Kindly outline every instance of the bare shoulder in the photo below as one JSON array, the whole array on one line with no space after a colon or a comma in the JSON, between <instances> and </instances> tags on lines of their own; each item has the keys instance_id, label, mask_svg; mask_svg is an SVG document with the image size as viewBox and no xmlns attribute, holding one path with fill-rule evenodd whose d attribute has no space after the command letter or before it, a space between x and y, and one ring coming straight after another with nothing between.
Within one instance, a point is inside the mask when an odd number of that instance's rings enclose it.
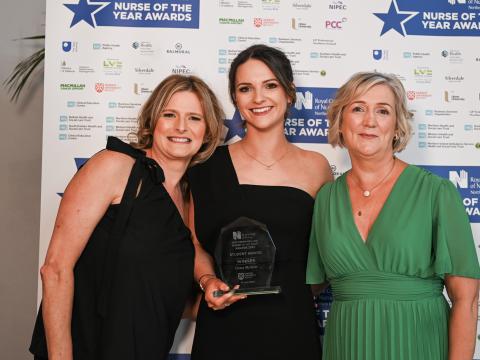
<instances>
[{"instance_id":1,"label":"bare shoulder","mask_svg":"<svg viewBox=\"0 0 480 360\"><path fill-rule=\"evenodd\" d=\"M132 166L134 162L134 159L128 155L119 152L108 150L102 150L91 157L82 168L90 172L99 173L98 176L109 176L113 175L120 174L126 171L130 171Z\"/></svg>"},{"instance_id":2,"label":"bare shoulder","mask_svg":"<svg viewBox=\"0 0 480 360\"><path fill-rule=\"evenodd\" d=\"M299 162L303 168L303 171L309 172L312 176L329 177L331 174L331 170L330 165L328 161L325 156L320 153L316 151L312 151L298 148L298 154L301 161Z\"/></svg>"},{"instance_id":3,"label":"bare shoulder","mask_svg":"<svg viewBox=\"0 0 480 360\"><path fill-rule=\"evenodd\" d=\"M123 194L123 190L125 187L134 162L134 159L127 155L118 152L107 150L103 150L91 157L73 178L67 188L67 193L74 191L82 192L87 191L94 191L98 194L103 194L105 197L110 198L113 203L118 202Z\"/></svg>"}]
</instances>

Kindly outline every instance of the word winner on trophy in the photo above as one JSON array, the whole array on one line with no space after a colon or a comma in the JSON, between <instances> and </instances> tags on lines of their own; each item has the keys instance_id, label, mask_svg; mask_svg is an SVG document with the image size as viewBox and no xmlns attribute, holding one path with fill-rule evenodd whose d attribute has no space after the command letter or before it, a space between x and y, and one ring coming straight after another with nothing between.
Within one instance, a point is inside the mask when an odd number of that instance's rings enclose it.
<instances>
[{"instance_id":1,"label":"word winner on trophy","mask_svg":"<svg viewBox=\"0 0 480 360\"><path fill-rule=\"evenodd\" d=\"M221 229L220 234L215 251L215 258L221 279L232 289L239 284L239 289L231 290L238 294L256 295L259 294L276 294L282 292L279 286L270 286L274 266L276 249L275 245L265 224L246 217L241 217ZM220 290L214 291L214 297L222 296L225 292Z\"/></svg>"}]
</instances>

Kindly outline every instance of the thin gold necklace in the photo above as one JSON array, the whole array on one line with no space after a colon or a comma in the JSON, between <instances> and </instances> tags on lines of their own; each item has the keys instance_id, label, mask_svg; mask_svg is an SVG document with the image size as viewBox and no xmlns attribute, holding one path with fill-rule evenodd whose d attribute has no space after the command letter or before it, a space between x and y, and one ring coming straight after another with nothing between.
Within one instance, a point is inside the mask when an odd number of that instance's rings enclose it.
<instances>
[{"instance_id":1,"label":"thin gold necklace","mask_svg":"<svg viewBox=\"0 0 480 360\"><path fill-rule=\"evenodd\" d=\"M272 170L272 167L280 161L289 153L290 149L290 147L277 159L272 162L273 163L268 164L263 162L259 160L249 153L247 152L243 146L243 143L239 143L240 147L245 154L263 166L267 170Z\"/></svg>"},{"instance_id":2,"label":"thin gold necklace","mask_svg":"<svg viewBox=\"0 0 480 360\"><path fill-rule=\"evenodd\" d=\"M396 157L394 157L393 165L386 175L373 187L369 190L367 189L363 189L355 177L350 172L350 176L351 178L354 182L361 190L364 197L370 197L370 196L374 190L382 184L389 176L393 171L395 167L396 163Z\"/></svg>"}]
</instances>

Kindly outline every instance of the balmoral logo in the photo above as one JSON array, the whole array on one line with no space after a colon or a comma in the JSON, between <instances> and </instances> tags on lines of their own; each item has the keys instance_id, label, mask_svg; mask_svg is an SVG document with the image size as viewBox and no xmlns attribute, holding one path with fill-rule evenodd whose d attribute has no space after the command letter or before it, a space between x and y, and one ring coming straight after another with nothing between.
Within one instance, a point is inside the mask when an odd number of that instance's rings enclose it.
<instances>
[{"instance_id":1,"label":"balmoral logo","mask_svg":"<svg viewBox=\"0 0 480 360\"><path fill-rule=\"evenodd\" d=\"M190 50L189 49L185 49L182 43L179 42L175 44L174 49L168 49L165 51L169 54L190 54Z\"/></svg>"}]
</instances>

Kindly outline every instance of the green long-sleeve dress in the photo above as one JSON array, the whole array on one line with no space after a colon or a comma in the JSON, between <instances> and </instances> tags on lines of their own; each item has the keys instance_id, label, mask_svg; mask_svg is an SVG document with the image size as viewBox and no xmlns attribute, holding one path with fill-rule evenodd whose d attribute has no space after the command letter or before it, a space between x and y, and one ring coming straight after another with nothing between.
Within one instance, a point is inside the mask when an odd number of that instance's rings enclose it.
<instances>
[{"instance_id":1,"label":"green long-sleeve dress","mask_svg":"<svg viewBox=\"0 0 480 360\"><path fill-rule=\"evenodd\" d=\"M314 211L307 269L307 283L316 284L327 281L331 283L334 300L328 317L324 342L323 360L446 360L448 356L448 324L449 306L442 294L445 274L474 278L480 278L480 270L469 221L458 193L452 183L418 167L409 165L399 177L370 231L365 243L362 239L354 222L345 173L334 182L326 184L317 195Z\"/></svg>"}]
</instances>

